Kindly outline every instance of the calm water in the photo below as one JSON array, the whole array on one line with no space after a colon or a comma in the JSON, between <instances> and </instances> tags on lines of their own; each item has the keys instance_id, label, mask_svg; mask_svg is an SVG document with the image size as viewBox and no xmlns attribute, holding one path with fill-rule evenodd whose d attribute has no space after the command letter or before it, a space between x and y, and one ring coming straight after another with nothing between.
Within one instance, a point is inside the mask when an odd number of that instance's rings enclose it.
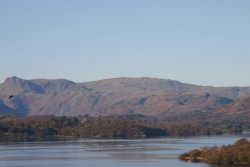
<instances>
[{"instance_id":1,"label":"calm water","mask_svg":"<svg viewBox=\"0 0 250 167\"><path fill-rule=\"evenodd\" d=\"M208 165L201 163L189 163L178 160L178 155L188 150L201 147L227 144L231 144L241 137L239 136L214 136L212 137L177 138L146 139L140 140L92 140L82 139L66 141L35 142L24 142L8 144L0 143L0 167L76 167L84 167L82 166L91 167L184 167L208 167Z\"/></svg>"}]
</instances>

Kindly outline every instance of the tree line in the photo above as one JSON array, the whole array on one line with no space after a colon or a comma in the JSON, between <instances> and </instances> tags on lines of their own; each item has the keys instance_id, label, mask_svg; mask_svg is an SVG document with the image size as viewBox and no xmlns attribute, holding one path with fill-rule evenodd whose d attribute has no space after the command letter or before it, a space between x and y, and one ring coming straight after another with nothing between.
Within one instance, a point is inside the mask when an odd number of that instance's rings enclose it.
<instances>
[{"instance_id":1,"label":"tree line","mask_svg":"<svg viewBox=\"0 0 250 167\"><path fill-rule=\"evenodd\" d=\"M129 116L117 116L93 117L86 115L77 118L75 117L69 117L43 116L23 117L25 118L18 117L4 116L0 117L0 141L11 141L9 140L18 141L33 140L42 139L48 137L65 137L69 136L73 137L96 138L120 138L124 139L131 138L144 138L168 136L189 136L222 134L224 130L213 124L195 120L177 121L173 120L169 121L162 119L152 117L136 116L137 115Z\"/></svg>"}]
</instances>

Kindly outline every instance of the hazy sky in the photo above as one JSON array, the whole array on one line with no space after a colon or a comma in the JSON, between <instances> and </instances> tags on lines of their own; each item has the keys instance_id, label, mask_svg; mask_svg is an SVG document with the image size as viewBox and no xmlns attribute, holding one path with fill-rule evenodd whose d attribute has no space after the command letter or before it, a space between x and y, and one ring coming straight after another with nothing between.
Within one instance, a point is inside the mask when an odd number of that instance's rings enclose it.
<instances>
[{"instance_id":1,"label":"hazy sky","mask_svg":"<svg viewBox=\"0 0 250 167\"><path fill-rule=\"evenodd\" d=\"M250 0L244 0L78 0L0 0L0 83L8 76L17 76L25 79L44 78L66 78L77 82L97 80L106 78L123 77L141 77L141 76L176 80L196 84L220 86L250 86Z\"/></svg>"}]
</instances>

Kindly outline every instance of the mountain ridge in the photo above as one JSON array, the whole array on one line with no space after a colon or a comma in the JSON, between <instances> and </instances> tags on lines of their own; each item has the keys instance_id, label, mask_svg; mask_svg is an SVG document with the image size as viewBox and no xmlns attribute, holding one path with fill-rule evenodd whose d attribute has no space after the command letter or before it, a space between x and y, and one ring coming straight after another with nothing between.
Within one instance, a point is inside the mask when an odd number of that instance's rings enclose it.
<instances>
[{"instance_id":1,"label":"mountain ridge","mask_svg":"<svg viewBox=\"0 0 250 167\"><path fill-rule=\"evenodd\" d=\"M224 106L229 105L241 97L250 96L250 87L224 87L202 86L185 83L173 80L160 79L144 77L138 78L114 78L88 82L83 82L77 83L64 79L38 79L26 80L16 77L8 77L0 86L0 114L5 114L26 116L33 115L57 115L76 116L88 114L93 115L130 114L138 114L158 116L187 113L193 111L208 112L212 112Z\"/></svg>"}]
</instances>

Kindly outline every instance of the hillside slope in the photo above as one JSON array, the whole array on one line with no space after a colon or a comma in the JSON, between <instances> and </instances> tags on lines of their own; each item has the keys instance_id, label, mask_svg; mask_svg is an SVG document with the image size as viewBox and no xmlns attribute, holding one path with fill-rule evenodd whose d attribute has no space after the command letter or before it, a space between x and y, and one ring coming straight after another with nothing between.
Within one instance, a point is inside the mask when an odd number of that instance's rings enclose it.
<instances>
[{"instance_id":1,"label":"hillside slope","mask_svg":"<svg viewBox=\"0 0 250 167\"><path fill-rule=\"evenodd\" d=\"M15 77L9 77L0 86L0 114L8 114L24 116L31 115L57 115L76 116L88 114L93 115L130 114L140 114L156 116L163 115L176 115L193 111L210 112L232 103L237 99L246 96L250 96L250 87L210 87L187 84L172 80L168 80L148 78L116 78L84 83L75 83L71 81L62 79L52 80L41 79L31 80L26 80Z\"/></svg>"}]
</instances>

